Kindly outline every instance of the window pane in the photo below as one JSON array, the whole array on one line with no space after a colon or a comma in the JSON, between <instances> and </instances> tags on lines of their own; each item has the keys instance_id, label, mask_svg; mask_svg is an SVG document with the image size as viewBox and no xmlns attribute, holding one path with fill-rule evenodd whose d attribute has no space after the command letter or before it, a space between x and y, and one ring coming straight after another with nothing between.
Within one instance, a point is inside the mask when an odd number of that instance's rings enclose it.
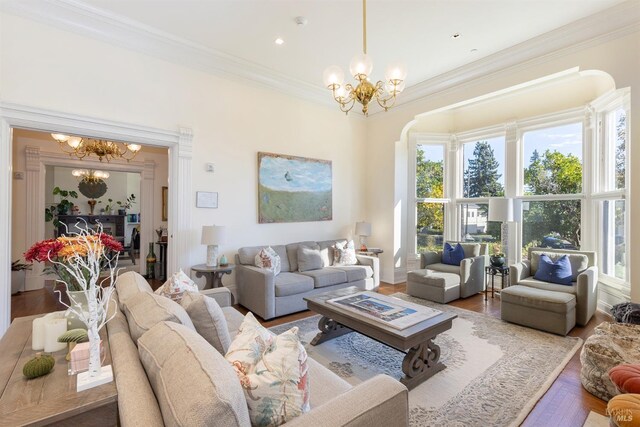
<instances>
[{"instance_id":1,"label":"window pane","mask_svg":"<svg viewBox=\"0 0 640 427\"><path fill-rule=\"evenodd\" d=\"M615 130L615 179L616 189L625 189L625 171L626 149L626 114L623 109L619 109L613 112L613 126Z\"/></svg>"},{"instance_id":2,"label":"window pane","mask_svg":"<svg viewBox=\"0 0 640 427\"><path fill-rule=\"evenodd\" d=\"M418 145L416 159L416 196L419 198L443 198L444 151L444 146L440 145Z\"/></svg>"},{"instance_id":3,"label":"window pane","mask_svg":"<svg viewBox=\"0 0 640 427\"><path fill-rule=\"evenodd\" d=\"M500 242L500 222L488 222L488 204L477 204L472 203L468 204L460 204L461 232L462 241L489 242Z\"/></svg>"},{"instance_id":4,"label":"window pane","mask_svg":"<svg viewBox=\"0 0 640 427\"><path fill-rule=\"evenodd\" d=\"M625 200L611 200L602 202L602 241L603 263L603 273L623 280L626 280L626 250L625 227Z\"/></svg>"},{"instance_id":5,"label":"window pane","mask_svg":"<svg viewBox=\"0 0 640 427\"><path fill-rule=\"evenodd\" d=\"M543 247L567 249L578 249L580 245L580 234L581 202L577 200L566 200L562 201L539 201L523 202L523 258L528 258L528 248L533 247Z\"/></svg>"},{"instance_id":6,"label":"window pane","mask_svg":"<svg viewBox=\"0 0 640 427\"><path fill-rule=\"evenodd\" d=\"M497 137L489 139L463 144L463 159L464 163L463 180L463 197L481 197L502 196L504 193L504 179L505 137Z\"/></svg>"},{"instance_id":7,"label":"window pane","mask_svg":"<svg viewBox=\"0 0 640 427\"><path fill-rule=\"evenodd\" d=\"M582 123L576 123L555 127L526 132L523 136L524 144L524 174L525 194L534 195L557 194L574 194L582 192Z\"/></svg>"},{"instance_id":8,"label":"window pane","mask_svg":"<svg viewBox=\"0 0 640 427\"><path fill-rule=\"evenodd\" d=\"M423 252L427 250L440 250L443 244L444 224L444 203L417 203L417 244L418 252Z\"/></svg>"}]
</instances>

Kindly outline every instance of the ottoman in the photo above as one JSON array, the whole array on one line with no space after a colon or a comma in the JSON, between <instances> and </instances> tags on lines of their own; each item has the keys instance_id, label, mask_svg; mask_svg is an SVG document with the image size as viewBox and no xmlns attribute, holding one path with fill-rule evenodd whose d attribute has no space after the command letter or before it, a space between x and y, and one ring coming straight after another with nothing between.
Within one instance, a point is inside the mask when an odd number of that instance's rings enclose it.
<instances>
[{"instance_id":1,"label":"ottoman","mask_svg":"<svg viewBox=\"0 0 640 427\"><path fill-rule=\"evenodd\" d=\"M576 299L573 294L551 291L519 285L515 285L502 290L501 295L501 320L565 336L576 325Z\"/></svg>"},{"instance_id":2,"label":"ottoman","mask_svg":"<svg viewBox=\"0 0 640 427\"><path fill-rule=\"evenodd\" d=\"M408 273L407 280L407 293L412 296L444 304L460 298L460 278L458 274L439 272L427 269L420 269Z\"/></svg>"}]
</instances>

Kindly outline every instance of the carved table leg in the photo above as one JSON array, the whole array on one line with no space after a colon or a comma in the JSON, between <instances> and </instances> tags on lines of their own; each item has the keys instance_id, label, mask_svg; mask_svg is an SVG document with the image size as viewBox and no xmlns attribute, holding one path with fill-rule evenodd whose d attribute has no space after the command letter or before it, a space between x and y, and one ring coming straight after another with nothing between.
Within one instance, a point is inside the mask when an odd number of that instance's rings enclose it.
<instances>
[{"instance_id":1,"label":"carved table leg","mask_svg":"<svg viewBox=\"0 0 640 427\"><path fill-rule=\"evenodd\" d=\"M440 347L432 341L434 339L430 339L425 342L410 349L403 360L402 369L405 374L400 380L407 388L411 389L438 372L442 370L446 367L443 363L439 362L440 354Z\"/></svg>"},{"instance_id":2,"label":"carved table leg","mask_svg":"<svg viewBox=\"0 0 640 427\"><path fill-rule=\"evenodd\" d=\"M352 330L325 316L322 316L318 324L320 331L313 339L311 342L311 345L317 345L342 335L352 332Z\"/></svg>"}]
</instances>

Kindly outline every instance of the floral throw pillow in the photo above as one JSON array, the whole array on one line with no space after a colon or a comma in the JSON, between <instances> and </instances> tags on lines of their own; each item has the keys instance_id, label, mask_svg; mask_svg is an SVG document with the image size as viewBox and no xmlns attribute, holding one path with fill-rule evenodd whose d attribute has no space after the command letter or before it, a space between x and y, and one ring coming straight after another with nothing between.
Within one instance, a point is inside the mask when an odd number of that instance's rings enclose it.
<instances>
[{"instance_id":1,"label":"floral throw pillow","mask_svg":"<svg viewBox=\"0 0 640 427\"><path fill-rule=\"evenodd\" d=\"M185 292L199 292L197 284L193 281L180 269L179 272L175 273L159 288L155 292L155 294L164 296L178 302L180 302Z\"/></svg>"},{"instance_id":2,"label":"floral throw pillow","mask_svg":"<svg viewBox=\"0 0 640 427\"><path fill-rule=\"evenodd\" d=\"M353 240L349 240L348 242L336 242L334 249L334 264L332 265L339 266L354 265L358 263L356 256L355 250L355 246Z\"/></svg>"},{"instance_id":3,"label":"floral throw pillow","mask_svg":"<svg viewBox=\"0 0 640 427\"><path fill-rule=\"evenodd\" d=\"M276 275L280 273L281 269L281 261L279 255L270 247L268 247L263 249L256 255L255 260L255 266L271 271Z\"/></svg>"},{"instance_id":4,"label":"floral throw pillow","mask_svg":"<svg viewBox=\"0 0 640 427\"><path fill-rule=\"evenodd\" d=\"M276 335L262 326L249 311L240 327L237 335L230 345L225 357L231 364L235 370L245 394L252 426L278 426L310 410L307 354L298 336L298 327L294 327L280 335Z\"/></svg>"}]
</instances>

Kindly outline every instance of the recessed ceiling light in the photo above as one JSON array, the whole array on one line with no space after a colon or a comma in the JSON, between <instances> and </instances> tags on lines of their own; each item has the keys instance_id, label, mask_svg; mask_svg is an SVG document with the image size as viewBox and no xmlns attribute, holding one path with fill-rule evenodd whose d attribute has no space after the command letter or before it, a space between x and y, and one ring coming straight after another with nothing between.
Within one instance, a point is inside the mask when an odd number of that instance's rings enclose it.
<instances>
[{"instance_id":1,"label":"recessed ceiling light","mask_svg":"<svg viewBox=\"0 0 640 427\"><path fill-rule=\"evenodd\" d=\"M475 53L479 50L475 48L474 48L470 50L471 53Z\"/></svg>"},{"instance_id":2,"label":"recessed ceiling light","mask_svg":"<svg viewBox=\"0 0 640 427\"><path fill-rule=\"evenodd\" d=\"M302 26L307 25L308 21L308 20L306 17L302 16L298 16L294 18L294 22L295 21L297 25Z\"/></svg>"},{"instance_id":3,"label":"recessed ceiling light","mask_svg":"<svg viewBox=\"0 0 640 427\"><path fill-rule=\"evenodd\" d=\"M452 40L453 39L456 39L461 37L461 33L457 32L451 35Z\"/></svg>"},{"instance_id":4,"label":"recessed ceiling light","mask_svg":"<svg viewBox=\"0 0 640 427\"><path fill-rule=\"evenodd\" d=\"M276 38L275 40L275 44L280 45L284 44L284 40L281 38Z\"/></svg>"}]
</instances>

